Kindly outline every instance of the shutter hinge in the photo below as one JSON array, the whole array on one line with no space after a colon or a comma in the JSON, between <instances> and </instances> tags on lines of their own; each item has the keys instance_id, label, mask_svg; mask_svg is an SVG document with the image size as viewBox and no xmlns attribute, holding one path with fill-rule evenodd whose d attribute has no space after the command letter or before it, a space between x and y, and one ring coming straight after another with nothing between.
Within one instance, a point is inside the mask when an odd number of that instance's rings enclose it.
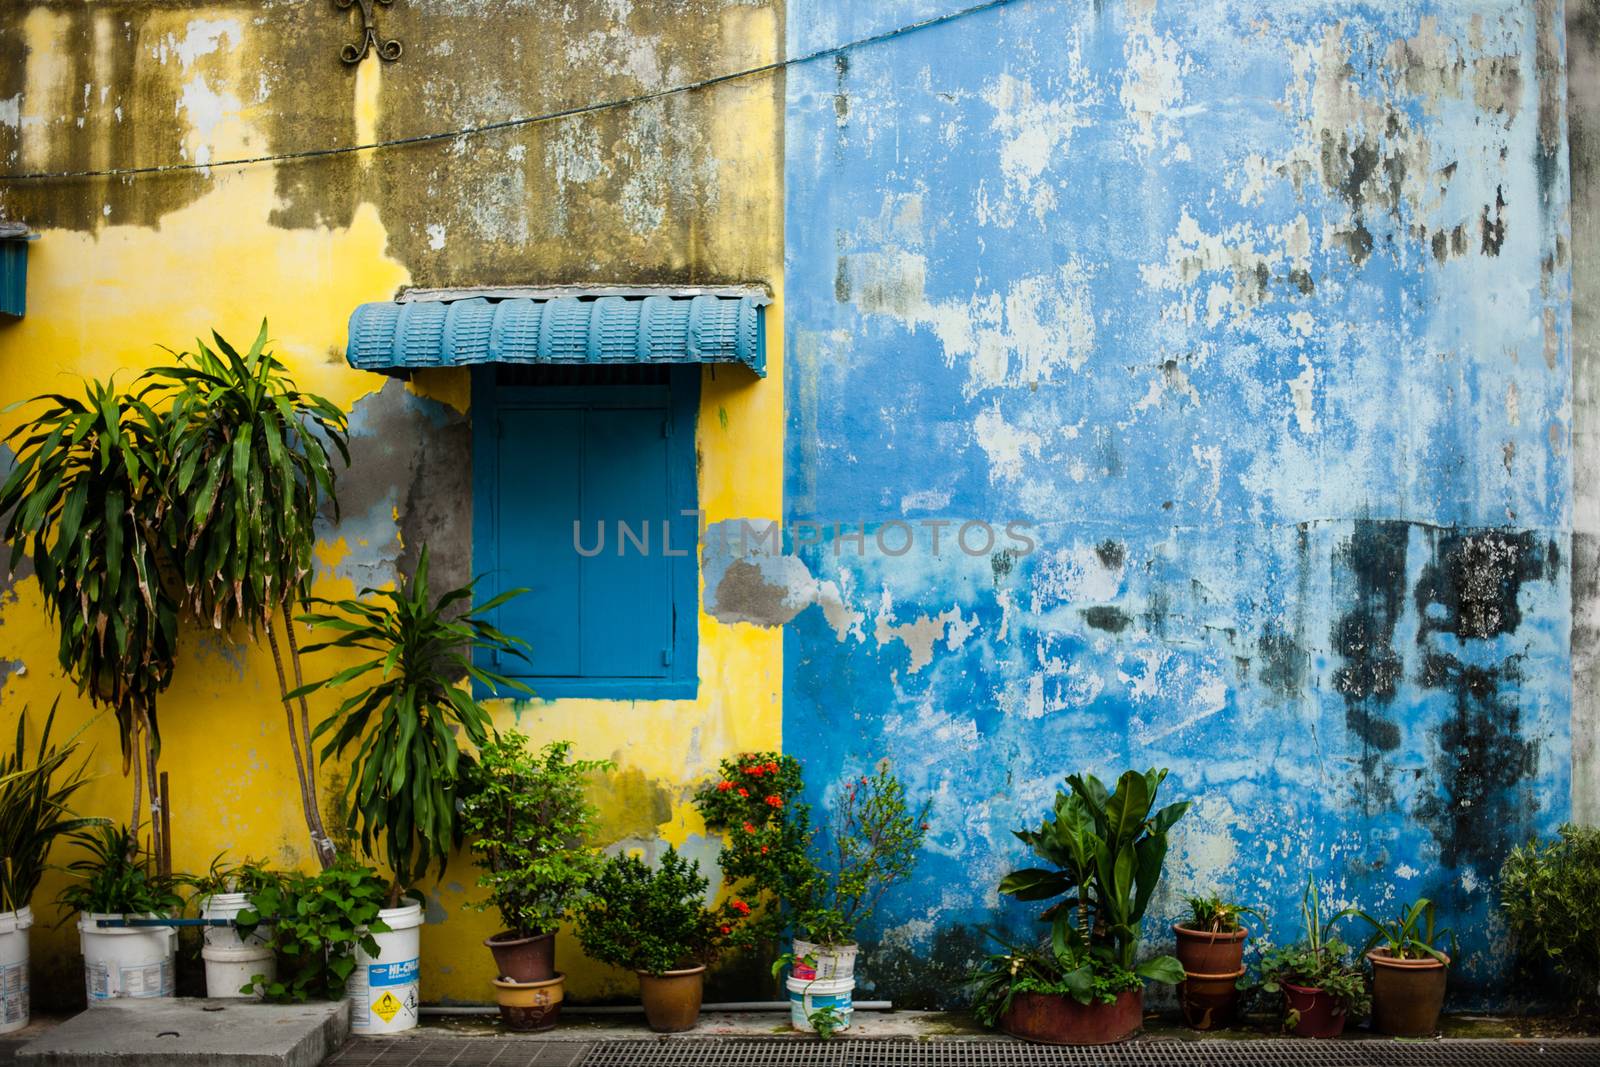
<instances>
[{"instance_id":1,"label":"shutter hinge","mask_svg":"<svg viewBox=\"0 0 1600 1067\"><path fill-rule=\"evenodd\" d=\"M662 650L661 655L661 659L663 667L671 667L673 663L672 649L670 647Z\"/></svg>"}]
</instances>

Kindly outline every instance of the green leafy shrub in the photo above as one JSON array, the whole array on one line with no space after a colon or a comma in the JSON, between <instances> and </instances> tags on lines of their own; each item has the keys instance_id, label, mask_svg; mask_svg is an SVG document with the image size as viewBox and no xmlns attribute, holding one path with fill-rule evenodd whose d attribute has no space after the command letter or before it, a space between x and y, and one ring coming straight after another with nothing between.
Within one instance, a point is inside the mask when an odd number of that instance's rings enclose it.
<instances>
[{"instance_id":1,"label":"green leafy shrub","mask_svg":"<svg viewBox=\"0 0 1600 1067\"><path fill-rule=\"evenodd\" d=\"M781 936L788 931L821 945L849 944L887 891L910 876L927 831L927 804L912 812L902 782L884 766L845 785L824 834L812 825L810 807L798 799L803 789L802 771L796 759L773 752L746 752L720 762L719 776L696 791L696 803L708 827L727 835L718 861L726 883L739 896L756 902L754 915L736 934L737 944L748 944Z\"/></svg>"},{"instance_id":2,"label":"green leafy shrub","mask_svg":"<svg viewBox=\"0 0 1600 1067\"><path fill-rule=\"evenodd\" d=\"M1067 995L1082 1004L1112 1004L1123 991L1142 988L1144 977L1105 958L1095 957L1087 963L1078 955L1059 956L1049 944L1035 947L1005 945L1006 952L990 955L971 974L972 1006L975 1016L983 1026L995 1028L1018 994Z\"/></svg>"},{"instance_id":3,"label":"green leafy shrub","mask_svg":"<svg viewBox=\"0 0 1600 1067\"><path fill-rule=\"evenodd\" d=\"M73 795L87 783L86 764L65 770L77 749L77 733L58 748L49 742L56 710L53 705L31 756L26 738L28 714L25 707L18 718L14 750L0 759L0 912L16 911L28 907L44 871L48 851L57 838L106 823L106 819L73 817L69 808Z\"/></svg>"},{"instance_id":4,"label":"green leafy shrub","mask_svg":"<svg viewBox=\"0 0 1600 1067\"><path fill-rule=\"evenodd\" d=\"M1594 1004L1600 997L1600 849L1600 828L1569 824L1561 827L1556 840L1533 840L1512 850L1500 872L1501 904L1518 953L1524 961L1547 964L1568 982L1566 988L1575 1007Z\"/></svg>"},{"instance_id":5,"label":"green leafy shrub","mask_svg":"<svg viewBox=\"0 0 1600 1067\"><path fill-rule=\"evenodd\" d=\"M259 974L240 991L261 994L265 999L283 1002L340 999L354 967L357 946L375 959L380 951L373 934L390 930L378 917L388 894L388 887L375 871L344 858L314 876L295 872L268 879L251 894L249 907L235 918L240 935L247 937L261 924L272 925L271 945L278 959L277 979L269 982Z\"/></svg>"},{"instance_id":6,"label":"green leafy shrub","mask_svg":"<svg viewBox=\"0 0 1600 1067\"><path fill-rule=\"evenodd\" d=\"M910 877L926 836L929 801L916 811L910 810L903 785L884 763L871 774L846 783L832 812L826 838L832 849L797 894L798 924L806 939L821 945L838 945L853 942L857 928L869 918L887 891Z\"/></svg>"},{"instance_id":7,"label":"green leafy shrub","mask_svg":"<svg viewBox=\"0 0 1600 1067\"><path fill-rule=\"evenodd\" d=\"M520 939L554 931L565 920L598 868L600 860L588 845L595 810L585 796L585 778L592 773L614 767L605 760L571 760L571 742L553 742L536 753L530 750L527 737L513 730L483 746L467 777L459 819L482 872L477 884L490 890L490 898L474 905L480 910L496 907L507 930Z\"/></svg>"},{"instance_id":8,"label":"green leafy shrub","mask_svg":"<svg viewBox=\"0 0 1600 1067\"><path fill-rule=\"evenodd\" d=\"M205 874L188 876L183 880L193 890L195 900L201 902L212 896L225 893L241 893L252 895L276 884L280 877L278 873L271 870L265 861L248 858L237 863L228 863L220 853L212 862Z\"/></svg>"},{"instance_id":9,"label":"green leafy shrub","mask_svg":"<svg viewBox=\"0 0 1600 1067\"><path fill-rule=\"evenodd\" d=\"M176 913L184 904L179 892L180 878L159 873L154 857L135 834L125 826L98 825L72 834L70 840L88 853L66 865L66 872L76 880L62 889L58 898L60 904L83 913L123 915L158 915Z\"/></svg>"},{"instance_id":10,"label":"green leafy shrub","mask_svg":"<svg viewBox=\"0 0 1600 1067\"><path fill-rule=\"evenodd\" d=\"M726 888L751 909L750 917L735 928L732 944L743 947L778 938L794 923L798 894L816 878L816 868L807 854L815 832L811 824L809 806L799 799L804 785L800 765L793 757L770 751L744 752L721 761L718 776L695 792L695 803L709 829L725 834L718 862Z\"/></svg>"},{"instance_id":11,"label":"green leafy shrub","mask_svg":"<svg viewBox=\"0 0 1600 1067\"><path fill-rule=\"evenodd\" d=\"M577 934L587 956L607 964L657 975L699 963L712 964L743 915L729 904L717 912L707 908L704 903L709 881L700 873L698 863L687 860L669 847L655 870L633 855L609 857L591 883L588 896L577 906Z\"/></svg>"},{"instance_id":12,"label":"green leafy shrub","mask_svg":"<svg viewBox=\"0 0 1600 1067\"><path fill-rule=\"evenodd\" d=\"M313 730L312 739L328 737L320 755L326 760L356 746L345 791L349 831L359 831L362 851L376 859L378 841L399 888L416 884L434 862L442 876L451 848L460 843L461 829L456 817L461 756L457 731L479 748L487 744L492 727L489 715L473 694L473 683L528 692L526 685L474 665L477 650L496 650L520 656L527 643L496 630L486 619L494 608L526 590L514 589L472 608L473 582L433 598L429 588L429 551L424 544L415 572L400 591L364 588L359 599L312 601L333 610L301 616L311 627L333 630L340 636L305 648L307 655L327 649L369 654L370 658L290 693L294 698L323 689L343 689L372 674Z\"/></svg>"},{"instance_id":13,"label":"green leafy shrub","mask_svg":"<svg viewBox=\"0 0 1600 1067\"><path fill-rule=\"evenodd\" d=\"M1260 990L1266 994L1279 995L1285 984L1320 989L1330 996L1336 1009L1358 1018L1370 1010L1370 996L1362 969L1352 960L1350 948L1331 933L1336 923L1356 913L1353 909L1345 909L1324 920L1318 891L1314 878L1309 878L1302 902L1304 933L1301 941L1289 946L1268 948L1262 954ZM1284 1027L1291 1028L1298 1023L1298 1013L1287 1007L1287 1001L1280 998Z\"/></svg>"}]
</instances>

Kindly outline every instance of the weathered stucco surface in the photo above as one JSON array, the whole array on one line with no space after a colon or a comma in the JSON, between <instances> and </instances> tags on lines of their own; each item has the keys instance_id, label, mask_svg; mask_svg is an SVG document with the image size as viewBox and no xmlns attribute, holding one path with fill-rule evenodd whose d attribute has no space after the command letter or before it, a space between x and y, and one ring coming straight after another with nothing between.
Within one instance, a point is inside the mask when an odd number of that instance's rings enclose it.
<instances>
[{"instance_id":1,"label":"weathered stucco surface","mask_svg":"<svg viewBox=\"0 0 1600 1067\"><path fill-rule=\"evenodd\" d=\"M790 74L786 139L790 367L785 519L868 524L867 551L834 535L798 552L797 584L841 592L838 609L801 611L786 625L784 731L821 800L840 778L885 755L934 803L931 843L912 890L892 898L863 958L869 983L901 1002L935 1001L983 945L979 926L1025 926L994 886L1025 854L1009 830L1037 819L1066 772L1166 765L1173 794L1192 797L1148 931L1158 945L1184 894L1216 889L1263 909L1289 938L1308 874L1334 903L1383 908L1421 894L1438 900L1466 949L1454 979L1461 1002L1505 997L1491 884L1507 847L1571 812L1572 368L1562 6L1548 0L1347 5L1306 2L1107 0L1093 4L1039 2L1007 6ZM935 15L944 4L796 1L789 6L790 50L799 51ZM962 551L952 537L963 520L1031 522L1037 550ZM942 553L874 551L875 527L951 519Z\"/></svg>"},{"instance_id":2,"label":"weathered stucco surface","mask_svg":"<svg viewBox=\"0 0 1600 1067\"><path fill-rule=\"evenodd\" d=\"M353 467L341 480L342 517L326 516L316 591L330 597L395 582L429 541L438 581L470 576L471 427L465 374L433 371L407 384L348 369L343 360L346 320L356 303L391 298L402 285L767 282L780 299L769 312L767 380L726 368L705 375L697 434L701 503L710 519L780 516L782 417L781 203L782 75L568 121L378 152L177 174L0 184L0 217L26 220L43 235L32 247L27 317L0 328L0 406L91 374L129 380L142 368L214 327L231 337L251 336L264 315L300 382L351 411ZM588 5L549 0L410 0L379 11L380 32L405 44L401 61L343 66L338 47L357 36L355 16L317 2L21 2L0 11L0 169L13 173L214 161L411 136L647 92L775 58L784 32L782 4L768 0L616 0ZM700 616L700 696L663 702L556 701L499 706L496 717L542 740L571 737L582 755L616 759L619 785L599 798L606 842L676 843L709 860L712 848L686 797L726 751L779 744L780 635ZM301 865L309 859L269 656L237 637L191 632L161 714L174 804L175 865L203 869L219 851ZM55 669L55 642L30 575L0 579L0 730L27 705L39 716L60 693L70 720L88 712ZM491 964L479 941L494 931L495 916L466 910L476 873L463 856L437 887L423 939L423 986L427 1000L490 1000ZM82 994L71 925L34 931L40 1004ZM127 818L114 731L103 721L88 734L97 748L91 810ZM559 950L575 996L633 993L633 976L591 965L565 937ZM51 923L57 881L48 880L35 907ZM343 767L324 768L328 812Z\"/></svg>"},{"instance_id":3,"label":"weathered stucco surface","mask_svg":"<svg viewBox=\"0 0 1600 1067\"><path fill-rule=\"evenodd\" d=\"M1567 11L1568 128L1572 190L1573 388L1573 691L1572 759L1574 820L1591 824L1600 823L1600 500L1600 0L1569 0Z\"/></svg>"}]
</instances>

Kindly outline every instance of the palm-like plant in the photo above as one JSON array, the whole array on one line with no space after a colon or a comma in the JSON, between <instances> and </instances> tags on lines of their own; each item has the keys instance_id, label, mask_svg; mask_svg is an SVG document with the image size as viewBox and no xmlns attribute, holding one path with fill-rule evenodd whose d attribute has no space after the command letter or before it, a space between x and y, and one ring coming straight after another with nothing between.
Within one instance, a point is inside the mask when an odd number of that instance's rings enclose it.
<instances>
[{"instance_id":1,"label":"palm-like plant","mask_svg":"<svg viewBox=\"0 0 1600 1067\"><path fill-rule=\"evenodd\" d=\"M199 341L194 352L177 353L177 365L154 368L145 375L156 393L170 394L171 497L183 553L183 582L190 611L222 630L242 623L257 637L264 629L273 654L301 796L301 804L315 851L324 867L332 863L335 850L324 829L318 801L308 704L300 697L298 729L290 692L304 684L292 616L309 598L316 516L323 499L336 503L330 446L348 463L345 414L327 400L299 390L283 363L266 350L267 326L265 320L253 344L243 355L215 332L215 350ZM289 683L277 632L282 625L294 684Z\"/></svg>"},{"instance_id":2,"label":"palm-like plant","mask_svg":"<svg viewBox=\"0 0 1600 1067\"><path fill-rule=\"evenodd\" d=\"M57 708L53 704L31 758L26 736L28 715L25 708L18 718L15 749L0 759L0 913L15 911L28 906L41 878L50 847L58 837L106 822L102 819L74 817L69 808L72 796L88 782L87 762L63 771L77 749L77 733L58 748L49 742Z\"/></svg>"},{"instance_id":3,"label":"palm-like plant","mask_svg":"<svg viewBox=\"0 0 1600 1067\"><path fill-rule=\"evenodd\" d=\"M461 841L455 806L461 755L456 738L457 728L476 746L484 746L492 731L489 715L473 695L474 682L492 691L501 686L528 692L526 685L474 665L474 650L498 650L520 656L527 643L503 633L484 620L493 609L526 590L514 589L472 608L473 582L432 599L429 589L429 550L424 544L415 573L402 591L363 589L360 599L312 601L333 610L301 616L310 626L340 631L338 638L306 647L307 654L327 649L365 651L372 657L293 693L296 697L326 688L341 688L378 671L314 730L312 738L328 737L321 756L340 756L352 743L357 746L345 794L350 831L359 830L364 852L374 857L374 839L380 839L398 887L416 883L435 859L442 875L450 848Z\"/></svg>"},{"instance_id":4,"label":"palm-like plant","mask_svg":"<svg viewBox=\"0 0 1600 1067\"><path fill-rule=\"evenodd\" d=\"M6 436L16 452L16 463L0 491L0 515L6 516L3 535L10 544L12 569L25 554L31 558L47 611L59 629L58 662L93 703L113 708L118 723L125 774L132 770L135 796L133 824L138 826L141 756L147 769L154 853L164 861L156 773L160 741L156 702L171 680L177 637L177 600L162 579L161 566L172 559L170 519L161 486L166 465L161 419L143 400L120 393L112 382L88 381L83 399L52 393L32 400L45 407Z\"/></svg>"}]
</instances>

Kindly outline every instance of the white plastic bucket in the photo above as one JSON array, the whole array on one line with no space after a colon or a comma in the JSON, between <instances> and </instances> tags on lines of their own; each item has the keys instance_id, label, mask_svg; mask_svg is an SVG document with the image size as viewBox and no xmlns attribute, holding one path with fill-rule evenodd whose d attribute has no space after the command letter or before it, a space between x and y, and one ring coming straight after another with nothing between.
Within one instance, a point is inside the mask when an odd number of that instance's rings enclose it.
<instances>
[{"instance_id":1,"label":"white plastic bucket","mask_svg":"<svg viewBox=\"0 0 1600 1067\"><path fill-rule=\"evenodd\" d=\"M835 981L853 978L854 967L859 947L854 943L842 945L821 945L797 939L793 943L794 962L791 967L793 977L807 981L816 980Z\"/></svg>"},{"instance_id":2,"label":"white plastic bucket","mask_svg":"<svg viewBox=\"0 0 1600 1067\"><path fill-rule=\"evenodd\" d=\"M270 926L263 925L256 928L247 940L241 937L233 926L208 926L204 928L204 945L223 948L259 947L270 942L272 931ZM248 893L218 893L206 899L200 915L207 920L232 920L239 912L249 908Z\"/></svg>"},{"instance_id":3,"label":"white plastic bucket","mask_svg":"<svg viewBox=\"0 0 1600 1067\"><path fill-rule=\"evenodd\" d=\"M346 1000L350 1002L351 1030L361 1036L381 1036L409 1031L417 1026L420 992L419 981L420 927L424 921L421 905L413 903L405 907L379 911L379 918L390 927L390 931L372 934L380 950L377 957L371 957L358 948L356 954L356 968L346 985Z\"/></svg>"},{"instance_id":4,"label":"white plastic bucket","mask_svg":"<svg viewBox=\"0 0 1600 1067\"><path fill-rule=\"evenodd\" d=\"M83 913L78 922L85 972L86 992L90 1005L116 998L170 997L174 995L177 929L169 926L125 927L97 927L96 920L126 918L119 915ZM157 916L137 916L141 918L161 918Z\"/></svg>"},{"instance_id":5,"label":"white plastic bucket","mask_svg":"<svg viewBox=\"0 0 1600 1067\"><path fill-rule=\"evenodd\" d=\"M267 946L249 945L234 947L204 945L201 951L205 969L207 997L216 999L247 998L256 995L242 991L256 975L262 975L269 982L276 977L276 959L273 950Z\"/></svg>"},{"instance_id":6,"label":"white plastic bucket","mask_svg":"<svg viewBox=\"0 0 1600 1067\"><path fill-rule=\"evenodd\" d=\"M796 1031L815 1032L809 1016L823 1008L832 1008L837 1018L836 1030L842 1031L848 1028L852 1019L854 979L830 980L810 980L791 977L786 981L791 1010L791 1024Z\"/></svg>"},{"instance_id":7,"label":"white plastic bucket","mask_svg":"<svg viewBox=\"0 0 1600 1067\"><path fill-rule=\"evenodd\" d=\"M10 1033L27 1026L30 1016L29 957L29 929L33 923L32 909L25 907L17 911L0 913L0 1034Z\"/></svg>"}]
</instances>

